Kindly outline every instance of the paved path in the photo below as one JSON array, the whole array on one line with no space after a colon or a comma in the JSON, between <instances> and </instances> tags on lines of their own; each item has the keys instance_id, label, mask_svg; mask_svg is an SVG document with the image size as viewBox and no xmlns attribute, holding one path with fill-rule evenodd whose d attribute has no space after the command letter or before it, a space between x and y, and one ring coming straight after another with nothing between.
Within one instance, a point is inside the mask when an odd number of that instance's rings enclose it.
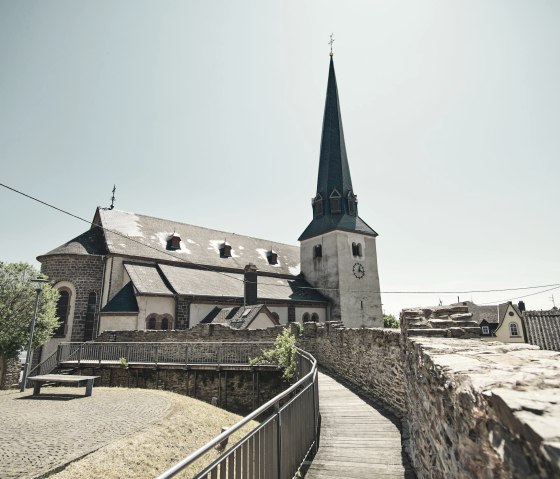
<instances>
[{"instance_id":1,"label":"paved path","mask_svg":"<svg viewBox=\"0 0 560 479\"><path fill-rule=\"evenodd\" d=\"M24 393L12 391L0 392L0 478L5 479L34 477L65 464L97 449L117 439L140 430L164 418L171 409L171 400L155 391L138 389L94 388L92 397L84 397L84 388L43 388L38 398L32 398L30 388Z\"/></svg>"},{"instance_id":2,"label":"paved path","mask_svg":"<svg viewBox=\"0 0 560 479\"><path fill-rule=\"evenodd\" d=\"M390 420L334 379L319 372L319 387L320 409L322 419L321 428L320 447L304 479L351 479L359 479L414 478L414 474L404 466L401 454L401 435L397 426Z\"/></svg>"}]
</instances>

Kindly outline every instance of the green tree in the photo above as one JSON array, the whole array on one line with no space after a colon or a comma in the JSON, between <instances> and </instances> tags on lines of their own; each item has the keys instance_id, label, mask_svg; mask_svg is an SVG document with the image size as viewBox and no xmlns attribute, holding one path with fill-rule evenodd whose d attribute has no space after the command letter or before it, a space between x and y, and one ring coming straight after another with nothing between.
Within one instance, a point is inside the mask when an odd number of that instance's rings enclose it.
<instances>
[{"instance_id":1,"label":"green tree","mask_svg":"<svg viewBox=\"0 0 560 479\"><path fill-rule=\"evenodd\" d=\"M285 328L281 334L276 337L274 346L272 349L263 351L261 356L250 360L250 365L256 365L263 364L280 366L284 370L283 379L290 380L295 376L297 365L297 359L296 338L291 332L289 328Z\"/></svg>"},{"instance_id":2,"label":"green tree","mask_svg":"<svg viewBox=\"0 0 560 479\"><path fill-rule=\"evenodd\" d=\"M392 314L388 314L388 315L384 314L383 316L384 322L384 327L387 328L400 328L400 324L398 319L393 315Z\"/></svg>"},{"instance_id":3,"label":"green tree","mask_svg":"<svg viewBox=\"0 0 560 479\"><path fill-rule=\"evenodd\" d=\"M7 358L15 357L19 351L26 348L29 337L29 330L33 318L36 293L34 284L30 280L41 276L37 270L27 263L6 263L0 262L0 357ZM56 314L56 308L59 295L58 291L45 282L42 286L34 335L33 349L43 344L52 336L54 328L59 324Z\"/></svg>"}]
</instances>

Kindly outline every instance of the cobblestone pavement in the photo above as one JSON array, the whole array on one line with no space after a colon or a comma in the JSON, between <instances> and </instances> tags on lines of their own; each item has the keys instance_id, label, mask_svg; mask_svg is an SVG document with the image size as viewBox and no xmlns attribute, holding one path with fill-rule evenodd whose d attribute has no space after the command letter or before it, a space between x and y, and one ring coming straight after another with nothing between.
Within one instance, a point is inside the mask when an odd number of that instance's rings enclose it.
<instances>
[{"instance_id":1,"label":"cobblestone pavement","mask_svg":"<svg viewBox=\"0 0 560 479\"><path fill-rule=\"evenodd\" d=\"M171 409L171 400L156 391L134 389L94 388L92 397L84 397L84 388L43 387L39 398L32 398L30 388L24 393L12 391L0 391L0 479L32 478L65 464L97 449L117 439L140 430L164 418Z\"/></svg>"}]
</instances>

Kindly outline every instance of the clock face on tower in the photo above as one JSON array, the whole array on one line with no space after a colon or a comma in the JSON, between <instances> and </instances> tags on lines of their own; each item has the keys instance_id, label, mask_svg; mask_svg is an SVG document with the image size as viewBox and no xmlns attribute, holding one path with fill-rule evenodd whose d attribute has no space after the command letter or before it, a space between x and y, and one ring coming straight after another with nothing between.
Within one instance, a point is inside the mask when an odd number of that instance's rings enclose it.
<instances>
[{"instance_id":1,"label":"clock face on tower","mask_svg":"<svg viewBox=\"0 0 560 479\"><path fill-rule=\"evenodd\" d=\"M359 279L363 278L365 274L365 270L362 264L358 262L354 264L353 269L353 273L355 277Z\"/></svg>"}]
</instances>

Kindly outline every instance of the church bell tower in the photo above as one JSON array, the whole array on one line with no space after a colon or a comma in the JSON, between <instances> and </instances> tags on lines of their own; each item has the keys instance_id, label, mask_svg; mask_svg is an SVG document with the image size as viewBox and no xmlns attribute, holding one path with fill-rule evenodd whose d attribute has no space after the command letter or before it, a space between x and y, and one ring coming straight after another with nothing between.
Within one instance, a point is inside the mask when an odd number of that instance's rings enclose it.
<instances>
[{"instance_id":1,"label":"church bell tower","mask_svg":"<svg viewBox=\"0 0 560 479\"><path fill-rule=\"evenodd\" d=\"M377 233L358 216L358 201L352 185L344 138L333 58L331 52L322 134L316 196L312 200L313 219L300 237L301 270L308 282L331 300L331 320L341 320L346 327L383 327L383 321L377 261L376 244Z\"/></svg>"}]
</instances>

